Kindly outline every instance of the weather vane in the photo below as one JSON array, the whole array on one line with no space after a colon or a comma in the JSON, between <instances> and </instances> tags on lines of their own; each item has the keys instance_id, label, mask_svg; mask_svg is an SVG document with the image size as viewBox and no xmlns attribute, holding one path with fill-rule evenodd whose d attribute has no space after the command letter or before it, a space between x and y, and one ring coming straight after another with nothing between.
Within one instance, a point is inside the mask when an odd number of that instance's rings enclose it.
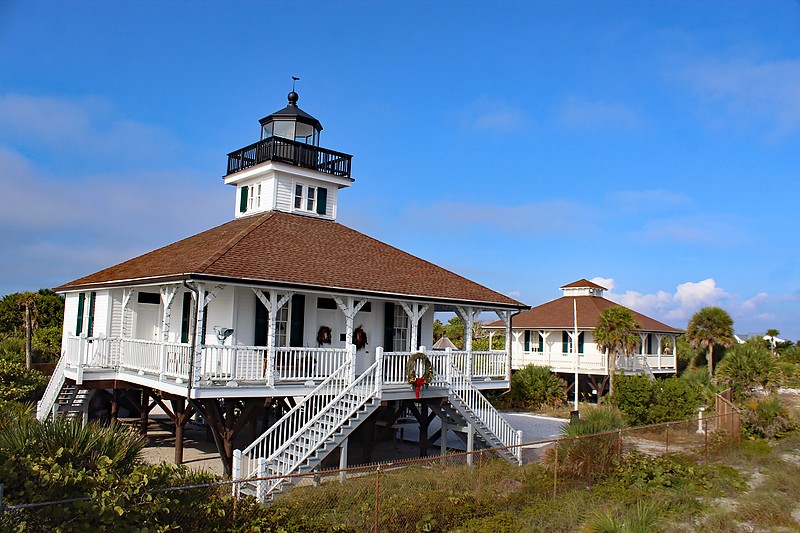
<instances>
[{"instance_id":1,"label":"weather vane","mask_svg":"<svg viewBox=\"0 0 800 533\"><path fill-rule=\"evenodd\" d=\"M294 93L295 89L295 85L296 81L298 81L301 79L298 77L292 76L293 83L292 86L292 90Z\"/></svg>"}]
</instances>

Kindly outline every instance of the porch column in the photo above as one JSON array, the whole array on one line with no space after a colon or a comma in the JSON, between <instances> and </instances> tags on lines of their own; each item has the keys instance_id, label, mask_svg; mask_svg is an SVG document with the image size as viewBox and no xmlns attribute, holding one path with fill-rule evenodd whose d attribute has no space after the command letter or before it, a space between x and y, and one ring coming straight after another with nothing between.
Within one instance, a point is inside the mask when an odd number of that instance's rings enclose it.
<instances>
[{"instance_id":1,"label":"porch column","mask_svg":"<svg viewBox=\"0 0 800 533\"><path fill-rule=\"evenodd\" d=\"M417 350L419 336L418 325L421 318L423 317L429 306L426 304L421 306L417 303L413 303L409 304L405 302L400 302L401 305L411 321L411 330L409 351L413 352Z\"/></svg>"},{"instance_id":2,"label":"porch column","mask_svg":"<svg viewBox=\"0 0 800 533\"><path fill-rule=\"evenodd\" d=\"M268 315L267 342L267 367L266 378L268 386L274 386L275 376L275 358L276 336L276 328L277 314L282 307L287 304L293 295L292 291L284 294L279 294L277 290L273 289L269 290L269 297L267 297L261 289L252 288L253 292L265 307Z\"/></svg>"},{"instance_id":3,"label":"porch column","mask_svg":"<svg viewBox=\"0 0 800 533\"><path fill-rule=\"evenodd\" d=\"M479 314L481 310L476 310L471 307L461 308L463 307L456 307L456 313L464 324L465 329L464 334L465 351L467 352L467 362L466 374L471 380L473 372L472 349L473 333L473 329L476 318Z\"/></svg>"},{"instance_id":4,"label":"porch column","mask_svg":"<svg viewBox=\"0 0 800 533\"><path fill-rule=\"evenodd\" d=\"M641 365L642 369L647 367L647 350L646 345L647 333L640 333L640 340L641 348L640 350L642 358Z\"/></svg>"},{"instance_id":5,"label":"porch column","mask_svg":"<svg viewBox=\"0 0 800 533\"><path fill-rule=\"evenodd\" d=\"M548 343L548 338L552 331L546 331L539 330L540 340L543 344L543 356L547 355L546 356L547 365L552 369L551 360L551 349L549 341Z\"/></svg>"},{"instance_id":6,"label":"porch column","mask_svg":"<svg viewBox=\"0 0 800 533\"><path fill-rule=\"evenodd\" d=\"M160 287L160 294L163 307L162 322L162 339L161 354L159 366L159 379L163 380L166 369L167 361L167 353L166 344L169 339L169 334L171 318L171 306L178 288L177 284L170 287L166 286Z\"/></svg>"},{"instance_id":7,"label":"porch column","mask_svg":"<svg viewBox=\"0 0 800 533\"><path fill-rule=\"evenodd\" d=\"M513 331L512 329L513 341L515 345L520 345L522 341L523 331ZM522 355L520 358L521 366L524 366L525 362L525 356L524 345L520 351ZM511 361L513 366L513 344L510 349L512 353Z\"/></svg>"},{"instance_id":8,"label":"porch column","mask_svg":"<svg viewBox=\"0 0 800 533\"><path fill-rule=\"evenodd\" d=\"M507 356L506 377L506 381L510 382L511 378L512 353L511 340L512 327L511 320L511 312L507 311L495 310L495 312L505 326L505 349ZM491 337L490 335L489 344L489 350L491 350Z\"/></svg>"},{"instance_id":9,"label":"porch column","mask_svg":"<svg viewBox=\"0 0 800 533\"><path fill-rule=\"evenodd\" d=\"M205 307L204 303L206 297L205 284L197 283L196 306L196 313L194 339L195 351L193 355L191 374L191 381L196 386L200 381L202 369L203 345L205 341L202 337L203 335L203 324L205 320Z\"/></svg>"},{"instance_id":10,"label":"porch column","mask_svg":"<svg viewBox=\"0 0 800 533\"><path fill-rule=\"evenodd\" d=\"M125 338L125 323L126 311L131 298L134 292L134 288L123 288L123 296L121 312L120 323L120 337Z\"/></svg>"},{"instance_id":11,"label":"porch column","mask_svg":"<svg viewBox=\"0 0 800 533\"><path fill-rule=\"evenodd\" d=\"M662 345L662 340L663 336L662 335L658 335L656 336L657 346L657 356L658 354L657 362L658 368L661 369L662 367L662 360L661 362L663 346Z\"/></svg>"},{"instance_id":12,"label":"porch column","mask_svg":"<svg viewBox=\"0 0 800 533\"><path fill-rule=\"evenodd\" d=\"M340 310L344 313L346 320L345 345L348 347L353 343L354 319L356 315L363 307L366 304L367 300L361 300L356 303L355 299L352 297L346 297L344 301L340 296L334 296L333 298L337 304Z\"/></svg>"}]
</instances>

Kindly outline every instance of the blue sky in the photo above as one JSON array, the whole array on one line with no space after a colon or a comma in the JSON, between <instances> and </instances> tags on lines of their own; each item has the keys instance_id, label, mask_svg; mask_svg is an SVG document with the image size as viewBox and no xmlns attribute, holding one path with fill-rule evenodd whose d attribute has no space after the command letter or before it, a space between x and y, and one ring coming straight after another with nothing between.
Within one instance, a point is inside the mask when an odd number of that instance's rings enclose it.
<instances>
[{"instance_id":1,"label":"blue sky","mask_svg":"<svg viewBox=\"0 0 800 533\"><path fill-rule=\"evenodd\" d=\"M534 306L560 296L559 286L584 277L606 284L611 298L679 328L704 305L720 305L732 314L737 332L754 333L777 327L785 338L800 339L800 179L800 1L749 2L107 2L0 1L0 294L55 286L229 220L234 212L233 190L221 184L227 153L258 140L258 119L284 106L292 75L298 76L299 106L323 122L322 146L353 154L354 185L340 195L339 221Z\"/></svg>"}]
</instances>

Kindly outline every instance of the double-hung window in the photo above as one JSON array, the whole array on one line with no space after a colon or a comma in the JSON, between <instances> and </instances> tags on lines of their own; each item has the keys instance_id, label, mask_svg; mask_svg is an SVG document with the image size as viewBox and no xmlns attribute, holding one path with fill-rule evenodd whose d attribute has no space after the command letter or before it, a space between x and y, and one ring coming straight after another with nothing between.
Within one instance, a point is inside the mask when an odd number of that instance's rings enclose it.
<instances>
[{"instance_id":1,"label":"double-hung window","mask_svg":"<svg viewBox=\"0 0 800 533\"><path fill-rule=\"evenodd\" d=\"M409 333L409 317L401 305L394 305L394 318L393 351L405 351L409 349L408 345Z\"/></svg>"},{"instance_id":2,"label":"double-hung window","mask_svg":"<svg viewBox=\"0 0 800 533\"><path fill-rule=\"evenodd\" d=\"M294 190L294 210L303 211L325 215L327 212L327 190L325 187L313 186L296 183Z\"/></svg>"}]
</instances>

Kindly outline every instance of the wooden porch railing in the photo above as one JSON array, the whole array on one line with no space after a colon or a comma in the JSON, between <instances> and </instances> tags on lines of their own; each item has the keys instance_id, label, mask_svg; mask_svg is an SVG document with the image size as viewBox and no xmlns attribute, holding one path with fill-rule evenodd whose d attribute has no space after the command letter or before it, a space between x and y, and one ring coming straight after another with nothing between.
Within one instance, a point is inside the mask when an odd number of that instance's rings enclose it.
<instances>
[{"instance_id":1,"label":"wooden porch railing","mask_svg":"<svg viewBox=\"0 0 800 533\"><path fill-rule=\"evenodd\" d=\"M228 163L227 174L229 175L267 161L278 161L336 176L350 178L352 156L350 155L287 139L273 136L250 145L228 154Z\"/></svg>"}]
</instances>

